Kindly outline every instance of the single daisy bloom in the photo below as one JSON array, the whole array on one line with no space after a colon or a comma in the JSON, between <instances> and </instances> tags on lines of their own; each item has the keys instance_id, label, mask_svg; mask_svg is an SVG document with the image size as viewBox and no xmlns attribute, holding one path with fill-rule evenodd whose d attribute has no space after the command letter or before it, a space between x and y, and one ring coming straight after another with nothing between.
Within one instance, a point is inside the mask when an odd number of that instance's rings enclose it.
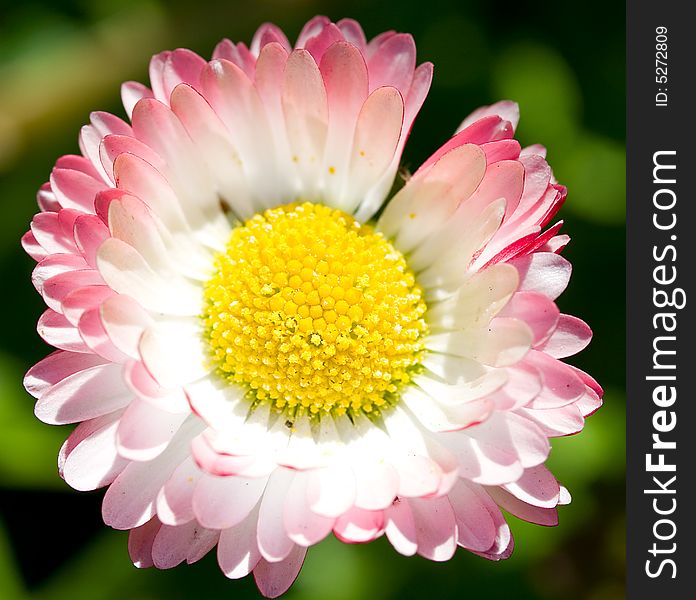
<instances>
[{"instance_id":1,"label":"single daisy bloom","mask_svg":"<svg viewBox=\"0 0 696 600\"><path fill-rule=\"evenodd\" d=\"M586 417L601 405L602 390L590 376L562 361L587 346L592 332L580 319L560 313L555 302L568 283L572 267L560 254L568 239L551 220L567 194L555 180L541 145L522 148L513 137L519 114L515 103L503 102L477 110L389 199L408 132L430 88L432 64L417 65L413 37L389 30L368 41L357 22L316 17L305 26L293 47L279 28L263 24L249 45L222 40L209 62L184 48L158 54L150 62L150 88L129 81L121 90L128 121L97 111L79 134L81 154L61 157L37 195L40 209L22 243L37 263L32 280L48 307L37 323L40 336L57 350L27 372L25 387L37 400L35 413L46 424L77 424L59 453L59 472L78 491L106 487L102 518L113 528L130 531L129 552L136 566L166 568L197 561L215 547L221 571L231 579L253 574L261 593L271 598L284 593L297 576L308 548L332 533L346 543L368 542L385 534L398 553L447 561L459 546L491 560L509 557L514 543L501 509L535 524L556 525L556 507L571 501L568 492L545 467L550 438L580 432Z\"/></svg>"}]
</instances>

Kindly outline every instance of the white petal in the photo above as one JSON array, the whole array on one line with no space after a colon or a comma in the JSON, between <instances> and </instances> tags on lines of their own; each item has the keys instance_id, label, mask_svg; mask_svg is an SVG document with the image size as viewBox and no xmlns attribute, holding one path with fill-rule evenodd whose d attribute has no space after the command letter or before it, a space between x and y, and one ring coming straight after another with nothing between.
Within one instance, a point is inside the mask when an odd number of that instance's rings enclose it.
<instances>
[{"instance_id":1,"label":"white petal","mask_svg":"<svg viewBox=\"0 0 696 600\"><path fill-rule=\"evenodd\" d=\"M378 222L377 228L389 238L395 238L395 245L402 253L408 253L420 243L441 228L451 216L460 202L468 197L476 188L483 177L485 170L485 157L479 147L472 144L467 144L450 151L438 160L434 165L419 176L414 176L402 190L390 201Z\"/></svg>"},{"instance_id":2,"label":"white petal","mask_svg":"<svg viewBox=\"0 0 696 600\"><path fill-rule=\"evenodd\" d=\"M197 316L201 313L202 295L200 288L187 282L182 278L166 279L153 270L136 250L127 244L115 238L110 238L103 243L99 250L97 260L99 271L109 286L117 292L133 297L145 308L159 313L188 316Z\"/></svg>"},{"instance_id":3,"label":"white petal","mask_svg":"<svg viewBox=\"0 0 696 600\"><path fill-rule=\"evenodd\" d=\"M175 470L159 492L156 504L157 516L164 524L173 525L181 525L195 519L192 504L192 497L196 484L201 476L201 471L196 465L192 458L186 458Z\"/></svg>"},{"instance_id":4,"label":"white petal","mask_svg":"<svg viewBox=\"0 0 696 600\"><path fill-rule=\"evenodd\" d=\"M531 329L521 320L509 318L495 318L485 328L444 333L434 335L429 337L426 342L426 347L431 350L455 356L466 357L483 364L498 367L511 365L516 363L523 358L532 345L533 337Z\"/></svg>"},{"instance_id":5,"label":"white petal","mask_svg":"<svg viewBox=\"0 0 696 600\"><path fill-rule=\"evenodd\" d=\"M473 275L457 290L455 294L439 302L430 304L426 317L432 332L444 330L453 330L486 326L490 321L505 305L518 286L518 279L517 270L511 265L502 263L493 266Z\"/></svg>"},{"instance_id":6,"label":"white petal","mask_svg":"<svg viewBox=\"0 0 696 600\"><path fill-rule=\"evenodd\" d=\"M305 472L297 472L288 490L284 505L283 518L284 528L291 540L299 545L308 547L319 542L331 532L336 519L319 515L310 509L307 498L307 486L309 475Z\"/></svg>"},{"instance_id":7,"label":"white petal","mask_svg":"<svg viewBox=\"0 0 696 600\"><path fill-rule=\"evenodd\" d=\"M148 328L140 338L139 349L142 359L148 370L163 387L174 388L205 377L210 371L209 360L204 347L200 322L194 319L172 319L165 321L161 321Z\"/></svg>"},{"instance_id":8,"label":"white petal","mask_svg":"<svg viewBox=\"0 0 696 600\"><path fill-rule=\"evenodd\" d=\"M204 474L197 483L192 500L194 513L198 519L204 526L214 529L225 529L233 526L243 521L257 504L266 487L266 480L262 478L258 479L250 479L234 476L217 476Z\"/></svg>"}]
</instances>

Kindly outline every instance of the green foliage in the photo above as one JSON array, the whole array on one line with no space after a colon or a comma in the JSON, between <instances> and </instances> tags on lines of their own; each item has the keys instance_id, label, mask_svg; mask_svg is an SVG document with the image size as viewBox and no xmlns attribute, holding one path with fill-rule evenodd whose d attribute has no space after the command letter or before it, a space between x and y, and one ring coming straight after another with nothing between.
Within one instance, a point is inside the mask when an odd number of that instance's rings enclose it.
<instances>
[{"instance_id":1,"label":"green foliage","mask_svg":"<svg viewBox=\"0 0 696 600\"><path fill-rule=\"evenodd\" d=\"M33 400L22 387L23 373L18 364L4 353L0 353L0 433L0 480L3 486L23 488L46 488L65 487L57 475L56 456L66 434L65 429L49 428L39 422L33 415Z\"/></svg>"}]
</instances>

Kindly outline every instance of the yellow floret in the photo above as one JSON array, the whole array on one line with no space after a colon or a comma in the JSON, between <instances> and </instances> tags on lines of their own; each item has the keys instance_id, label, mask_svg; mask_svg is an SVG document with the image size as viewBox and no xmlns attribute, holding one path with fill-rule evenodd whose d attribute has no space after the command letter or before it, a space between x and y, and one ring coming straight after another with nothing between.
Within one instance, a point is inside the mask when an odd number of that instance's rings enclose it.
<instances>
[{"instance_id":1,"label":"yellow floret","mask_svg":"<svg viewBox=\"0 0 696 600\"><path fill-rule=\"evenodd\" d=\"M426 308L422 292L402 255L380 234L341 211L317 204L305 203L278 207L258 214L233 230L225 251L216 256L214 274L204 286L205 307L202 319L213 365L217 367L220 376L247 389L250 401L270 403L277 409L294 414L299 410L311 415L356 413L376 414L396 404L399 388L410 380L410 373L421 361L427 327L423 318Z\"/></svg>"}]
</instances>

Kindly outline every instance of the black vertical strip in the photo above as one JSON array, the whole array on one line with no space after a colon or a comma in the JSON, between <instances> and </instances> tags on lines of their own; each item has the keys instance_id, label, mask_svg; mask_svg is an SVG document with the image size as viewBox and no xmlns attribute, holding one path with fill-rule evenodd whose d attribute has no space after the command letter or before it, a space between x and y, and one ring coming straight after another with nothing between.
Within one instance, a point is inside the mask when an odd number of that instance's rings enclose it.
<instances>
[{"instance_id":1,"label":"black vertical strip","mask_svg":"<svg viewBox=\"0 0 696 600\"><path fill-rule=\"evenodd\" d=\"M627 473L627 523L628 599L683 599L696 597L696 567L694 560L696 501L696 394L693 387L696 359L693 343L696 333L693 316L696 294L694 286L696 232L692 231L691 215L696 198L692 181L696 178L695 119L696 36L689 3L675 0L629 1L627 7Z\"/></svg>"}]
</instances>

